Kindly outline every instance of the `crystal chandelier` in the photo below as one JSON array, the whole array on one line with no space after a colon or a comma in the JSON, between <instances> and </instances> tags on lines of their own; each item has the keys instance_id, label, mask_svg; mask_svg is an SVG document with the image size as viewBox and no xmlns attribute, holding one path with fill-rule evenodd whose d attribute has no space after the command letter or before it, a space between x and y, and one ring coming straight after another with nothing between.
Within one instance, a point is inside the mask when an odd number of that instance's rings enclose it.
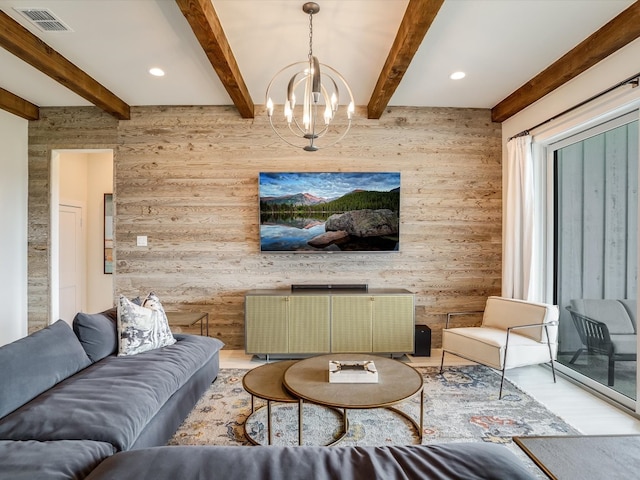
<instances>
[{"instance_id":1,"label":"crystal chandelier","mask_svg":"<svg viewBox=\"0 0 640 480\"><path fill-rule=\"evenodd\" d=\"M267 87L266 96L266 109L271 127L280 138L290 145L302 148L306 151L313 151L333 145L343 139L351 126L351 121L355 108L355 102L350 88L341 74L330 66L320 63L313 53L313 15L319 12L320 8L316 2L306 2L301 9L309 15L309 47L308 60L294 63L283 68L275 75ZM274 104L271 91L279 88L285 93L283 116L281 122L274 118ZM340 91L338 85L346 91L349 97L349 103L346 109L346 118L336 126L340 107Z\"/></svg>"}]
</instances>

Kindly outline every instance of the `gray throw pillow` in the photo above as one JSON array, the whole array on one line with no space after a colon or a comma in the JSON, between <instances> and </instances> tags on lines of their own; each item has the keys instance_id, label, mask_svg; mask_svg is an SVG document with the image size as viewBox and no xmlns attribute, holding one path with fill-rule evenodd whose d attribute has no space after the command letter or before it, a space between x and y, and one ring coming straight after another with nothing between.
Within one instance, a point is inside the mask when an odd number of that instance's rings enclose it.
<instances>
[{"instance_id":1,"label":"gray throw pillow","mask_svg":"<svg viewBox=\"0 0 640 480\"><path fill-rule=\"evenodd\" d=\"M0 418L11 412L68 377L89 366L91 362L70 326L61 319L57 322L26 337L0 347Z\"/></svg>"},{"instance_id":2,"label":"gray throw pillow","mask_svg":"<svg viewBox=\"0 0 640 480\"><path fill-rule=\"evenodd\" d=\"M73 329L75 333L92 362L96 362L108 356L116 353L118 348L118 341L116 325L117 319L117 310L115 307L100 313L90 314L81 312L76 315L73 321Z\"/></svg>"},{"instance_id":3,"label":"gray throw pillow","mask_svg":"<svg viewBox=\"0 0 640 480\"><path fill-rule=\"evenodd\" d=\"M143 302L143 306L136 305L124 296L119 296L117 315L117 326L119 342L118 356L133 355L165 346L173 345L176 341L171 332L165 312L159 300L152 292Z\"/></svg>"}]
</instances>

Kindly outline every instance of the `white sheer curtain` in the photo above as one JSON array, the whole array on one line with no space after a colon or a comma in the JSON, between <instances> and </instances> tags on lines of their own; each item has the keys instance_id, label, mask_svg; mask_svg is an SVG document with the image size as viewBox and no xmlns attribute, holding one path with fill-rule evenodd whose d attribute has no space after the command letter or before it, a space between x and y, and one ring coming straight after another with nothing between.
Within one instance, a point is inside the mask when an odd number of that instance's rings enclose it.
<instances>
[{"instance_id":1,"label":"white sheer curtain","mask_svg":"<svg viewBox=\"0 0 640 480\"><path fill-rule=\"evenodd\" d=\"M534 184L532 149L532 138L529 134L510 139L507 144L507 162L504 170L505 178L504 224L502 290L502 295L506 297L527 300L532 300L533 290L532 280L533 274Z\"/></svg>"}]
</instances>

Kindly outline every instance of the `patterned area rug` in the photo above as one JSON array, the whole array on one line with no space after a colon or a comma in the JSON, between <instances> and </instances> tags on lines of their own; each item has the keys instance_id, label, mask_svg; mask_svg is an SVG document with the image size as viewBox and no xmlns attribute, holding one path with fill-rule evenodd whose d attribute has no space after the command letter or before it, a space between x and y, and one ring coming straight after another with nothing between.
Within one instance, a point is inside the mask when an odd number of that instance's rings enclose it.
<instances>
[{"instance_id":1,"label":"patterned area rug","mask_svg":"<svg viewBox=\"0 0 640 480\"><path fill-rule=\"evenodd\" d=\"M447 367L441 376L437 367L416 368L423 376L425 384L424 431L422 443L464 442L481 441L506 444L512 444L512 436L547 435L576 435L580 433L515 386L506 382L502 400L498 400L500 377L490 368L475 366ZM250 445L244 435L244 424L251 412L251 396L242 388L242 377L248 370L224 369L170 441L170 445ZM402 445L418 443L418 437L412 424L401 416L386 409L349 410L350 429L340 445ZM342 432L342 416L331 409L305 403L303 429L304 443L317 445L331 443ZM298 433L298 404L273 403L272 413L273 445L297 445ZM266 403L256 398L256 412L247 423L246 428L257 441L266 444L266 408L257 409ZM418 420L420 396L418 395L396 406Z\"/></svg>"}]
</instances>

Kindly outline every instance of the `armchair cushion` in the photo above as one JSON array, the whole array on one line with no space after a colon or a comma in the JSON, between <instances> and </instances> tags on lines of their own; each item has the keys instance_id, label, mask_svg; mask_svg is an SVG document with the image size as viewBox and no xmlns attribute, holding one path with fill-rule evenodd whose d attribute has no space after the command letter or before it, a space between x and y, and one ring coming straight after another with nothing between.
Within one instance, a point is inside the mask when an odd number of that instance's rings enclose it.
<instances>
[{"instance_id":1,"label":"armchair cushion","mask_svg":"<svg viewBox=\"0 0 640 480\"><path fill-rule=\"evenodd\" d=\"M510 368L547 362L549 361L549 350L547 344L535 341L526 336L511 333L509 339L509 346L511 353L517 350L517 354L510 354L505 365L506 333L504 329L500 329L488 327L468 327L466 328L456 328L445 330L443 337L443 348L448 352L462 356L497 369Z\"/></svg>"},{"instance_id":2,"label":"armchair cushion","mask_svg":"<svg viewBox=\"0 0 640 480\"><path fill-rule=\"evenodd\" d=\"M559 320L559 315L558 308L551 305L501 297L492 296L487 299L484 313L482 327L492 327L504 330L511 327L530 324L541 324ZM516 332L520 335L528 337L538 342L546 342L545 329L534 327L530 329L521 329ZM550 329L551 342L555 344L557 328Z\"/></svg>"}]
</instances>

